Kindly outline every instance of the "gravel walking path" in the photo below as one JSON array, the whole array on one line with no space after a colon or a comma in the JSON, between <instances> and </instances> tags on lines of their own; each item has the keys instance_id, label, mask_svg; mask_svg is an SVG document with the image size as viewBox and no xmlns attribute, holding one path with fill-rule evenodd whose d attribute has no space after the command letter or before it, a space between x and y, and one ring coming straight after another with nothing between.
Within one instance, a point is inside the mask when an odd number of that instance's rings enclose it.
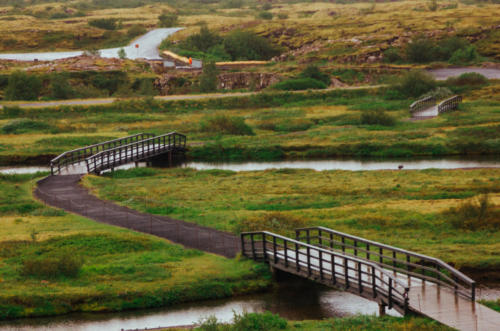
<instances>
[{"instance_id":1,"label":"gravel walking path","mask_svg":"<svg viewBox=\"0 0 500 331\"><path fill-rule=\"evenodd\" d=\"M59 176L49 176L39 181L34 195L47 204L100 222L158 236L183 245L187 247L232 258L240 251L240 240L236 235L163 216L158 216L140 212L100 199L92 194L79 183L83 175L63 175Z\"/></svg>"}]
</instances>

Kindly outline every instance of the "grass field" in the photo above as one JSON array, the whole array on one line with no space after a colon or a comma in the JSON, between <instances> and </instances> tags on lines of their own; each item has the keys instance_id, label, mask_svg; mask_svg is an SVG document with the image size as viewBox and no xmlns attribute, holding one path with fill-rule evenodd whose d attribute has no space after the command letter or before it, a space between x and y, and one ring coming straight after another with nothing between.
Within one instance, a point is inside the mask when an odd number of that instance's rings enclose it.
<instances>
[{"instance_id":1,"label":"grass field","mask_svg":"<svg viewBox=\"0 0 500 331\"><path fill-rule=\"evenodd\" d=\"M31 192L33 181L40 176L0 175L0 319L62 314L77 311L92 312L147 308L171 305L182 302L225 297L261 290L271 285L267 268L249 261L238 261L181 247L162 239L99 223L47 207L32 198ZM83 263L75 275L65 273L70 266L58 263L62 258L65 262L75 256Z\"/></svg>"},{"instance_id":2,"label":"grass field","mask_svg":"<svg viewBox=\"0 0 500 331\"><path fill-rule=\"evenodd\" d=\"M290 235L295 228L306 226L323 226L440 258L460 268L499 270L500 264L498 253L500 238L498 223L470 229L453 226L453 218L449 212L450 208L457 208L487 192L492 213L496 213L500 200L499 189L500 173L498 169L458 170L388 171L368 171L364 172L295 170L287 169L252 172L208 171L197 171L190 169L140 170L117 172L114 177L87 177L84 182L101 198L113 200L139 210L156 214L167 215L199 224L237 233L241 231L266 229Z\"/></svg>"},{"instance_id":3,"label":"grass field","mask_svg":"<svg viewBox=\"0 0 500 331\"><path fill-rule=\"evenodd\" d=\"M11 108L0 111L0 164L36 162L45 163L47 158L71 149L113 138L141 132L166 133L174 130L187 135L190 148L189 157L199 160L265 160L289 158L320 158L340 156L358 156L401 157L419 155L436 156L456 154L498 154L500 150L497 133L500 122L499 101L493 97L482 102L481 90L472 91L458 111L445 114L430 120L410 122L407 108L411 100L386 100L383 91L357 90L297 94L281 93L199 101L182 101L162 102L145 99L134 101L124 101L104 106L65 106L41 109L21 109ZM393 126L362 124L363 113L383 112L395 120ZM246 131L230 127L237 121L243 121ZM225 121L221 126L212 120L221 116Z\"/></svg>"}]
</instances>

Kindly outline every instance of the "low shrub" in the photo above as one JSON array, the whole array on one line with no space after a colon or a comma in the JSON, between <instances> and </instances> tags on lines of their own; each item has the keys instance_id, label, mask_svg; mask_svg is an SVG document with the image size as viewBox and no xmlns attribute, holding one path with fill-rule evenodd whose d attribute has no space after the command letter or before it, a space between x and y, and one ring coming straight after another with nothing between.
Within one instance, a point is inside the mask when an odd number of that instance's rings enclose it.
<instances>
[{"instance_id":1,"label":"low shrub","mask_svg":"<svg viewBox=\"0 0 500 331\"><path fill-rule=\"evenodd\" d=\"M136 24L132 26L127 30L127 35L129 38L133 38L144 34L147 32L147 29L144 27L138 24Z\"/></svg>"},{"instance_id":2,"label":"low shrub","mask_svg":"<svg viewBox=\"0 0 500 331\"><path fill-rule=\"evenodd\" d=\"M266 11L262 11L261 13L260 11L257 17L258 18L267 20L271 20L273 18L273 14L270 12Z\"/></svg>"},{"instance_id":3,"label":"low shrub","mask_svg":"<svg viewBox=\"0 0 500 331\"><path fill-rule=\"evenodd\" d=\"M115 30L117 27L117 19L113 18L104 18L100 19L97 19L89 20L88 23L89 26L96 27L101 29L110 30Z\"/></svg>"},{"instance_id":4,"label":"low shrub","mask_svg":"<svg viewBox=\"0 0 500 331\"><path fill-rule=\"evenodd\" d=\"M445 99L452 96L454 94L453 93L449 88L445 87L438 87L433 90L427 93L426 93L418 98L419 99L427 97L433 97L438 100Z\"/></svg>"},{"instance_id":5,"label":"low shrub","mask_svg":"<svg viewBox=\"0 0 500 331\"><path fill-rule=\"evenodd\" d=\"M223 115L217 115L212 117L208 117L204 119L200 122L200 131L213 134L221 134L244 135L254 135L252 128L246 124L244 118L242 117Z\"/></svg>"},{"instance_id":6,"label":"low shrub","mask_svg":"<svg viewBox=\"0 0 500 331\"><path fill-rule=\"evenodd\" d=\"M393 126L396 124L396 120L391 116L382 111L367 111L369 112L364 112L361 116L361 124L372 125Z\"/></svg>"},{"instance_id":7,"label":"low shrub","mask_svg":"<svg viewBox=\"0 0 500 331\"><path fill-rule=\"evenodd\" d=\"M434 78L429 74L425 72L418 70L413 70L406 73L397 80L395 84L393 84L392 88L398 91L402 95L409 97L417 97L426 93L436 88L437 84Z\"/></svg>"},{"instance_id":8,"label":"low shrub","mask_svg":"<svg viewBox=\"0 0 500 331\"><path fill-rule=\"evenodd\" d=\"M9 76L7 87L5 91L5 100L34 100L38 99L40 92L42 88L42 82L38 76L20 71L16 71Z\"/></svg>"},{"instance_id":9,"label":"low shrub","mask_svg":"<svg viewBox=\"0 0 500 331\"><path fill-rule=\"evenodd\" d=\"M449 219L453 227L464 230L471 230L473 231L481 229L490 229L495 231L500 229L500 209L497 205L492 205L487 194L486 194L475 200L465 202L455 208L451 208L443 213Z\"/></svg>"},{"instance_id":10,"label":"low shrub","mask_svg":"<svg viewBox=\"0 0 500 331\"><path fill-rule=\"evenodd\" d=\"M77 277L83 264L83 259L74 252L65 251L67 252L59 253L43 257L28 258L23 261L21 270L21 274L25 276L32 276L40 278L57 278L62 276L74 278Z\"/></svg>"},{"instance_id":11,"label":"low shrub","mask_svg":"<svg viewBox=\"0 0 500 331\"><path fill-rule=\"evenodd\" d=\"M46 131L54 132L55 128L48 124L44 122L36 121L25 118L21 118L19 119L15 119L8 122L8 123L1 127L0 131L5 134L20 134L30 132L48 132Z\"/></svg>"},{"instance_id":12,"label":"low shrub","mask_svg":"<svg viewBox=\"0 0 500 331\"><path fill-rule=\"evenodd\" d=\"M472 72L468 73L465 73L457 77L451 77L446 80L446 85L451 86L482 86L488 84L488 79L484 76L478 73Z\"/></svg>"},{"instance_id":13,"label":"low shrub","mask_svg":"<svg viewBox=\"0 0 500 331\"><path fill-rule=\"evenodd\" d=\"M394 47L391 47L384 51L383 56L383 61L387 63L394 63L402 61L402 57L399 49Z\"/></svg>"},{"instance_id":14,"label":"low shrub","mask_svg":"<svg viewBox=\"0 0 500 331\"><path fill-rule=\"evenodd\" d=\"M286 329L287 325L287 321L276 314L276 315L269 312L263 313L243 313L242 315L234 314L233 321L233 325L231 326L231 330L238 331L256 331L279 330Z\"/></svg>"},{"instance_id":15,"label":"low shrub","mask_svg":"<svg viewBox=\"0 0 500 331\"><path fill-rule=\"evenodd\" d=\"M291 79L280 82L272 86L272 88L280 90L297 90L318 89L324 89L328 86L321 81L315 79L309 78L298 78L296 79Z\"/></svg>"},{"instance_id":16,"label":"low shrub","mask_svg":"<svg viewBox=\"0 0 500 331\"><path fill-rule=\"evenodd\" d=\"M323 82L327 87L330 83L330 79L329 75L321 71L317 66L313 65L309 65L299 74L300 78L309 78L317 80Z\"/></svg>"}]
</instances>

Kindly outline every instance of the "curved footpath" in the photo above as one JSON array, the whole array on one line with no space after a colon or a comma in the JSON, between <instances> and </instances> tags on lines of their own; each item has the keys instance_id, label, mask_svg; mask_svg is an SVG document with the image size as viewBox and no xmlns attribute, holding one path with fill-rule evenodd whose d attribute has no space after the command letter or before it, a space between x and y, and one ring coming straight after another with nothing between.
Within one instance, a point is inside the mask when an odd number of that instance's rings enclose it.
<instances>
[{"instance_id":1,"label":"curved footpath","mask_svg":"<svg viewBox=\"0 0 500 331\"><path fill-rule=\"evenodd\" d=\"M99 198L93 195L79 183L83 175L63 175L59 176L50 176L40 180L34 193L37 198L49 205L104 223L158 236L183 245L187 247L232 258L240 251L240 240L236 235L187 222L163 216L157 216L136 211Z\"/></svg>"}]
</instances>

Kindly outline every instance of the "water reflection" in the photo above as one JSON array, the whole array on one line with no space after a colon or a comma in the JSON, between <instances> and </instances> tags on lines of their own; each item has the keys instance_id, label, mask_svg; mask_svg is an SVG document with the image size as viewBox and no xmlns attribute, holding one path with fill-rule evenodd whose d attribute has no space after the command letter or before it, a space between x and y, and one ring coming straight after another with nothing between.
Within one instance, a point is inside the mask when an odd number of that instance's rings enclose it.
<instances>
[{"instance_id":1,"label":"water reflection","mask_svg":"<svg viewBox=\"0 0 500 331\"><path fill-rule=\"evenodd\" d=\"M0 329L5 330L76 330L80 331L133 329L140 328L151 328L171 326L188 325L196 323L203 317L214 315L219 321L228 322L232 320L234 313L270 311L290 320L318 319L349 316L359 314L373 315L378 313L378 304L349 293L336 291L308 282L299 279L286 281L267 293L244 296L230 299L205 301L196 303L176 305L175 307L153 310L103 314L75 314L64 316L45 318L26 319L0 323ZM392 309L387 312L396 316L401 316Z\"/></svg>"}]
</instances>

